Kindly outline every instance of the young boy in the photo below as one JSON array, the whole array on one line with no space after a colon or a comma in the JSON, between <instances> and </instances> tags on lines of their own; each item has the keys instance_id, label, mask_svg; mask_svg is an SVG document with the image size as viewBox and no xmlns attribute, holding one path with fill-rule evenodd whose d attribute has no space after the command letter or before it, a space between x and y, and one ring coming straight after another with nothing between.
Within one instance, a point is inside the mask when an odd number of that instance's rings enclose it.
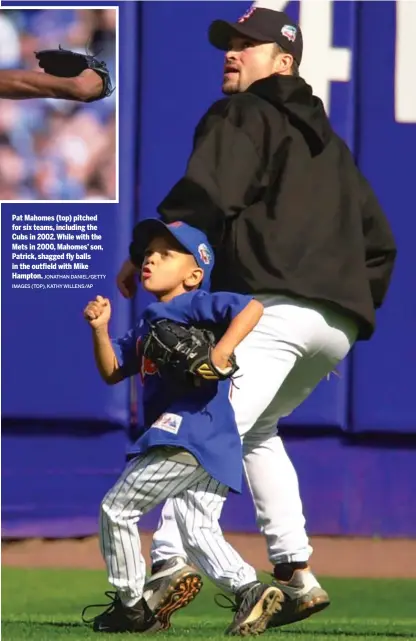
<instances>
[{"instance_id":1,"label":"young boy","mask_svg":"<svg viewBox=\"0 0 416 641\"><path fill-rule=\"evenodd\" d=\"M218 340L212 352L212 361L220 370L225 370L236 347L255 326L263 313L263 306L251 297L223 292L208 294L210 275L214 261L213 251L203 233L183 223L164 224L157 220L146 220L136 226L130 254L141 273L141 282L144 290L153 294L157 300L145 309L138 325L123 338L111 341L108 332L111 309L109 300L99 296L85 307L84 314L91 327L97 369L106 383L115 384L138 373L142 375L145 430L130 450L131 460L119 479L102 501L100 515L100 546L107 568L109 582L115 587L116 594L110 607L94 619L94 630L105 632L143 632L169 628L172 613L197 594L202 584L200 575L189 568L189 573L174 590L175 598L160 605L155 613L144 598L145 564L141 551L137 524L141 516L170 497L174 497L175 512L185 548L191 561L221 587L236 594L235 616L226 633L234 635L257 634L264 631L271 616L281 609L282 594L278 588L258 582L255 572L224 539L218 522L228 489L240 493L242 480L242 458L241 443L230 402L231 380L203 381L197 386L183 385L166 372L158 372L155 365L141 355L141 344L149 329L149 323L163 319L213 330Z\"/></svg>"}]
</instances>

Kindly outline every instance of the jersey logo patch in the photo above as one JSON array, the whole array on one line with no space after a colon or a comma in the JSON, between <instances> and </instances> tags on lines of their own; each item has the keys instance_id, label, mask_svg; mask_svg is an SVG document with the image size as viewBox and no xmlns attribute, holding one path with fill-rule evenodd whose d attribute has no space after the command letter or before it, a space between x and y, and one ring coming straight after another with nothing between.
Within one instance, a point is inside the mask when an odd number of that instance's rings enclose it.
<instances>
[{"instance_id":1,"label":"jersey logo patch","mask_svg":"<svg viewBox=\"0 0 416 641\"><path fill-rule=\"evenodd\" d=\"M173 434L177 434L179 430L182 421L182 417L178 415L169 413L164 413L150 426L153 428L158 428Z\"/></svg>"}]
</instances>

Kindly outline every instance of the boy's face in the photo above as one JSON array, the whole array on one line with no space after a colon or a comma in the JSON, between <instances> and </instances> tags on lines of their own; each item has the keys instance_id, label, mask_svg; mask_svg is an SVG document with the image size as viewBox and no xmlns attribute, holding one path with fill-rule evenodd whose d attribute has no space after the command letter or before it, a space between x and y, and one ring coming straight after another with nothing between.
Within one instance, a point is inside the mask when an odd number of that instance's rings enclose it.
<instances>
[{"instance_id":1,"label":"boy's face","mask_svg":"<svg viewBox=\"0 0 416 641\"><path fill-rule=\"evenodd\" d=\"M157 296L160 300L167 301L180 294L198 287L203 278L203 270L198 267L194 257L190 254L168 233L154 238L150 243L146 251L141 272L141 280L143 288L147 291Z\"/></svg>"}]
</instances>

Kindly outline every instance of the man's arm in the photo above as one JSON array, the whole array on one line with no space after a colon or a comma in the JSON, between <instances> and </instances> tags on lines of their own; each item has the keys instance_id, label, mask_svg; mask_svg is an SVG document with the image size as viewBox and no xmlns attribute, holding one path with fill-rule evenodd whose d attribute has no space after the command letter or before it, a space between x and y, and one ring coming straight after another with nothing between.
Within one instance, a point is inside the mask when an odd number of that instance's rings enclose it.
<instances>
[{"instance_id":1,"label":"man's arm","mask_svg":"<svg viewBox=\"0 0 416 641\"><path fill-rule=\"evenodd\" d=\"M261 188L265 167L261 152L264 138L267 134L265 124L259 109L242 96L229 101L228 106L217 110L212 118L204 117L205 127L198 126L193 151L187 165L185 176L176 184L158 207L158 212L166 223L181 220L206 232L213 246L217 245L221 237L226 217L233 217L253 203Z\"/></svg>"},{"instance_id":2,"label":"man's arm","mask_svg":"<svg viewBox=\"0 0 416 641\"><path fill-rule=\"evenodd\" d=\"M102 90L103 82L99 75L93 70L87 69L78 76L69 78L58 77L53 75L41 72L22 70L0 70L0 98L14 99L19 100L37 98L49 98L73 100L83 102L99 96Z\"/></svg>"}]
</instances>

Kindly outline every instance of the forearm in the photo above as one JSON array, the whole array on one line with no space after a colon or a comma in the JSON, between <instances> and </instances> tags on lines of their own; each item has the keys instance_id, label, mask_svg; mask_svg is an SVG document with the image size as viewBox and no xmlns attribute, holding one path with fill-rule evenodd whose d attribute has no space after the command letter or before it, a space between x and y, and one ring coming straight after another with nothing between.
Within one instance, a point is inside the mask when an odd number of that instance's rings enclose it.
<instances>
[{"instance_id":1,"label":"forearm","mask_svg":"<svg viewBox=\"0 0 416 641\"><path fill-rule=\"evenodd\" d=\"M46 98L57 98L77 100L82 100L84 99L80 90L77 78L62 78L41 72L22 70L0 70L0 98L17 99Z\"/></svg>"},{"instance_id":2,"label":"forearm","mask_svg":"<svg viewBox=\"0 0 416 641\"><path fill-rule=\"evenodd\" d=\"M120 382L124 377L113 348L108 332L107 326L92 329L94 355L97 368L103 380L110 385Z\"/></svg>"},{"instance_id":3,"label":"forearm","mask_svg":"<svg viewBox=\"0 0 416 641\"><path fill-rule=\"evenodd\" d=\"M223 336L218 342L216 346L216 352L226 356L230 356L241 342L255 327L263 314L264 306L258 301L253 298L248 304L232 321Z\"/></svg>"}]
</instances>

